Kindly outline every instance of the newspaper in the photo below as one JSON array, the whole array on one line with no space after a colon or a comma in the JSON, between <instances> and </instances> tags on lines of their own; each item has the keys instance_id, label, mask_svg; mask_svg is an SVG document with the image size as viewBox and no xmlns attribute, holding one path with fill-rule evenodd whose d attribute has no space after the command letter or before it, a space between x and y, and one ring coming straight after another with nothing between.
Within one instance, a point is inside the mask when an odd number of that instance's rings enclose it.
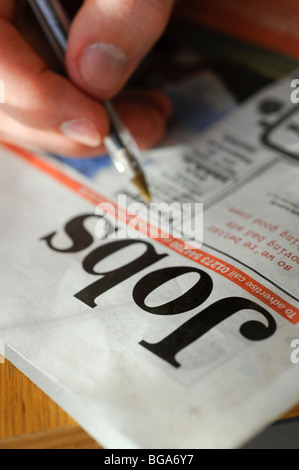
<instances>
[{"instance_id":1,"label":"newspaper","mask_svg":"<svg viewBox=\"0 0 299 470\"><path fill-rule=\"evenodd\" d=\"M118 179L112 168L103 169L90 180L68 167L12 147L4 146L1 151L2 170L0 175L1 211L0 248L2 264L0 290L0 336L4 345L4 355L60 405L103 446L110 449L180 449L239 448L298 402L299 370L295 346L298 335L299 307L298 286L299 270L298 195L299 177L297 136L298 132L298 107L290 102L290 83L295 74L259 94L199 138L192 136L180 145L158 149L143 155L154 201L204 203L202 247L198 248L172 236L151 238L140 237L142 222L127 236L126 219L119 205L119 195L125 196L128 203L140 200L134 188ZM108 208L117 209L118 221L112 218ZM107 231L101 238L99 227Z\"/></svg>"}]
</instances>

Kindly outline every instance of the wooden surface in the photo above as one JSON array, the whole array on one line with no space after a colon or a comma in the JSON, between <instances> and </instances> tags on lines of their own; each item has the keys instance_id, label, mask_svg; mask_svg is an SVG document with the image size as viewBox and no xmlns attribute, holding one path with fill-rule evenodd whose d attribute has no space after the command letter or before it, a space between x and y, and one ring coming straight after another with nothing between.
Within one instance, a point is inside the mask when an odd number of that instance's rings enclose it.
<instances>
[{"instance_id":1,"label":"wooden surface","mask_svg":"<svg viewBox=\"0 0 299 470\"><path fill-rule=\"evenodd\" d=\"M11 364L7 360L4 363L0 363L0 449L101 449L100 445L96 442L69 416L50 399L37 387ZM295 417L299 416L299 405L283 416L282 419Z\"/></svg>"},{"instance_id":2,"label":"wooden surface","mask_svg":"<svg viewBox=\"0 0 299 470\"><path fill-rule=\"evenodd\" d=\"M93 439L80 428L77 423L60 408L26 377L15 368L12 364L6 361L2 364L0 360L0 449L100 449L100 447Z\"/></svg>"}]
</instances>

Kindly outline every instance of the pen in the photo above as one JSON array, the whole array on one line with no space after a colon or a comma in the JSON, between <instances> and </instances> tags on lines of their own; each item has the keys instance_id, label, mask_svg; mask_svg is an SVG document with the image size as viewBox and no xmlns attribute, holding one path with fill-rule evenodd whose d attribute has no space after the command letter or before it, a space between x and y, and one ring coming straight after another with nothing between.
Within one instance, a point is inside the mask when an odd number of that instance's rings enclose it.
<instances>
[{"instance_id":1,"label":"pen","mask_svg":"<svg viewBox=\"0 0 299 470\"><path fill-rule=\"evenodd\" d=\"M139 161L139 150L134 140L129 132L123 125L110 101L106 101L104 104L110 117L111 127L109 135L104 139L104 143L109 154L117 170L121 173L126 173L133 184L136 186L146 202L150 201L151 197L144 173ZM70 21L59 0L28 0L29 3L60 62L64 67Z\"/></svg>"}]
</instances>

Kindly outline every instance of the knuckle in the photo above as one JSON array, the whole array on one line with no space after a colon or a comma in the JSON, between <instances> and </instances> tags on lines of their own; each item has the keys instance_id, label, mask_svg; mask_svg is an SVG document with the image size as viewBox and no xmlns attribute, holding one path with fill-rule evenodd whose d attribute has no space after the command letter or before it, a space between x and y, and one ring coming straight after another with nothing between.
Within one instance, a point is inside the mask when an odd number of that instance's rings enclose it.
<instances>
[{"instance_id":1,"label":"knuckle","mask_svg":"<svg viewBox=\"0 0 299 470\"><path fill-rule=\"evenodd\" d=\"M172 1L168 0L149 0L145 2L142 2L143 6L143 10L144 17L148 17L153 23L154 21L158 28L164 27L169 17L171 9Z\"/></svg>"},{"instance_id":2,"label":"knuckle","mask_svg":"<svg viewBox=\"0 0 299 470\"><path fill-rule=\"evenodd\" d=\"M173 0L122 0L120 16L124 13L124 17L128 18L133 19L137 22L142 21L145 25L150 24L155 27L155 29L159 30L164 27L169 17L171 10L171 8L174 2Z\"/></svg>"},{"instance_id":3,"label":"knuckle","mask_svg":"<svg viewBox=\"0 0 299 470\"><path fill-rule=\"evenodd\" d=\"M126 25L126 29L130 29L132 33L132 38L138 35L141 41L139 44L140 48L146 48L154 43L160 36L163 32L169 18L171 9L169 0L126 0L126 8L130 8L127 12L120 20ZM136 43L134 47L138 47Z\"/></svg>"}]
</instances>

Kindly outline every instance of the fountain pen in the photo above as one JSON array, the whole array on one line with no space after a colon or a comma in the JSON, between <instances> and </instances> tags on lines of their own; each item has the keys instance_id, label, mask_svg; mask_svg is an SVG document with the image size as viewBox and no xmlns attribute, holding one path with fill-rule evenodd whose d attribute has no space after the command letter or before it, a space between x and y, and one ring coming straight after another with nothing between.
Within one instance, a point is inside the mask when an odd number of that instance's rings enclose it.
<instances>
[{"instance_id":1,"label":"fountain pen","mask_svg":"<svg viewBox=\"0 0 299 470\"><path fill-rule=\"evenodd\" d=\"M138 188L139 192L146 202L150 202L151 197L147 182L139 160L139 150L137 145L128 130L124 127L115 110L111 102L108 101L104 103L110 119L110 134L103 140L106 148L117 170L121 173L127 174L132 183ZM56 55L63 67L65 67L65 58L70 22L69 18L59 0L28 0L29 3L39 23L47 37Z\"/></svg>"}]
</instances>

